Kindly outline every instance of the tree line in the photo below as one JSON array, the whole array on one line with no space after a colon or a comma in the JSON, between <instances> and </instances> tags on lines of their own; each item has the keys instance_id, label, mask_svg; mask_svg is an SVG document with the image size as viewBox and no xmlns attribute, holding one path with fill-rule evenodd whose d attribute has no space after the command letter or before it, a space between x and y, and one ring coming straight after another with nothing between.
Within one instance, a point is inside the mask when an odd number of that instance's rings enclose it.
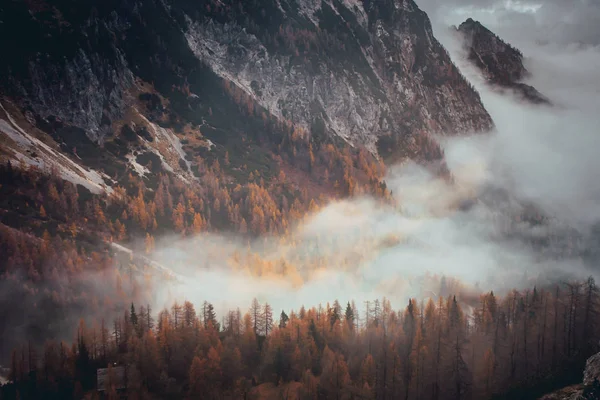
<instances>
[{"instance_id":1,"label":"tree line","mask_svg":"<svg viewBox=\"0 0 600 400\"><path fill-rule=\"evenodd\" d=\"M218 317L212 304L206 301L198 308L188 301L176 304L155 314L149 305L137 307L132 303L122 315L110 322L101 320L87 326L82 319L76 329L74 343L48 341L40 350L26 344L13 350L10 368L11 383L2 387L3 397L38 398L96 398L96 369L116 364L125 367L128 398L281 399L453 399L534 398L563 385L580 381L585 360L597 350L600 325L598 310L599 293L593 278L580 282L570 282L519 291L513 290L501 297L489 291L473 299L459 291L420 301L411 298L403 309L394 310L388 299L369 301L362 304L335 302L276 314L271 305L253 300L246 313L237 308ZM110 367L106 394L107 398L117 398L118 394Z\"/></svg>"}]
</instances>

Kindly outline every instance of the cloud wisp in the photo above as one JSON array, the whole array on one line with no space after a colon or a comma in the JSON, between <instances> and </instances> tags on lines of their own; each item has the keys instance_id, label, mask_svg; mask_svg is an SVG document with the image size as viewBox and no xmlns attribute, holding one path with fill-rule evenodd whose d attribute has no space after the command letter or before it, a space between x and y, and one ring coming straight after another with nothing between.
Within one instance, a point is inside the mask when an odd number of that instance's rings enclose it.
<instances>
[{"instance_id":1,"label":"cloud wisp","mask_svg":"<svg viewBox=\"0 0 600 400\"><path fill-rule=\"evenodd\" d=\"M434 26L438 30L450 25L458 25L469 17L480 21L502 37L518 45L525 41L550 43L562 45L576 44L596 46L600 44L600 3L595 0L577 0L570 2L555 0L417 0L418 6L428 13Z\"/></svg>"}]
</instances>

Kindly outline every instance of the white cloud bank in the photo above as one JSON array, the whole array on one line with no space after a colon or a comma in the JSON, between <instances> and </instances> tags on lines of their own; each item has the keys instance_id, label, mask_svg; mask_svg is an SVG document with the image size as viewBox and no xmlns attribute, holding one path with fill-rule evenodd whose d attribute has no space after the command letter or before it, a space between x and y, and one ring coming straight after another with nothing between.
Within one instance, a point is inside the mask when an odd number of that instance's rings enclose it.
<instances>
[{"instance_id":1,"label":"white cloud bank","mask_svg":"<svg viewBox=\"0 0 600 400\"><path fill-rule=\"evenodd\" d=\"M441 37L462 71L480 92L484 103L496 123L497 131L487 136L446 139L444 145L449 166L456 178L456 184L451 186L436 179L412 163L391 169L387 181L399 203L399 207L384 206L369 198L332 203L295 230L295 247L273 238L251 245L263 259L272 261L271 272L256 277L231 261L235 256L244 257L248 245L237 239L210 235L188 240L160 242L154 258L186 277L183 282L165 285L156 295L156 305L162 307L176 300L188 299L199 305L204 299L212 302L220 313L239 306L244 312L254 297L272 304L276 311L327 302L356 300L357 304L385 296L397 307L401 307L409 296L425 297L437 289L425 277L437 274L454 277L485 290L501 290L530 284L523 277L553 277L556 272L581 277L596 273L586 268L578 257L554 259L543 256L519 239L520 235L545 237L547 231L569 225L586 234L593 222L600 219L600 157L598 153L600 146L600 51L594 48L542 46L529 42L521 47L530 57L528 67L533 74L531 83L559 106L553 108L529 106L487 88L475 70L466 61L451 37ZM554 219L549 228L536 228L514 222L508 215L521 207L515 200L497 198L494 206L488 201L474 201L472 208L458 209L461 204L488 192L490 186L507 190L516 198L532 202Z\"/></svg>"}]
</instances>

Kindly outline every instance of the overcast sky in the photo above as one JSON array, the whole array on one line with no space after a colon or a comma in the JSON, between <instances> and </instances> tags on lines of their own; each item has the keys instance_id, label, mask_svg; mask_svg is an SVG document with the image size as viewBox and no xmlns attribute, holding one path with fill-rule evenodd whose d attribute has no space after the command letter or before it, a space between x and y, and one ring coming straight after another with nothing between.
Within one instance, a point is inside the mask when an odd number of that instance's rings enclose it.
<instances>
[{"instance_id":1,"label":"overcast sky","mask_svg":"<svg viewBox=\"0 0 600 400\"><path fill-rule=\"evenodd\" d=\"M523 1L513 0L416 0L418 5L429 14L433 24L439 28L445 25L458 25L469 17L478 20L502 37L510 41L517 42L524 38L560 44L570 44L577 43L591 45L600 45L600 0L527 0Z\"/></svg>"}]
</instances>

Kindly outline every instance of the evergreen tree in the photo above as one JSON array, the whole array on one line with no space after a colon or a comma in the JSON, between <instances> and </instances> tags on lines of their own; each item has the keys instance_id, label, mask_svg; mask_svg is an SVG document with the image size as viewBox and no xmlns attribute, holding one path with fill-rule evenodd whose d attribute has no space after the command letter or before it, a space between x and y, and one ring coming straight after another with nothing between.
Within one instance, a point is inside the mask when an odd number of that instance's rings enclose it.
<instances>
[{"instance_id":1,"label":"evergreen tree","mask_svg":"<svg viewBox=\"0 0 600 400\"><path fill-rule=\"evenodd\" d=\"M264 308L263 312L264 330L264 336L268 336L272 329L273 323L273 314L271 306L267 303L266 302Z\"/></svg>"},{"instance_id":2,"label":"evergreen tree","mask_svg":"<svg viewBox=\"0 0 600 400\"><path fill-rule=\"evenodd\" d=\"M348 302L347 305L345 312L345 320L348 327L352 332L354 329L354 320L355 318L354 311L351 306L350 302Z\"/></svg>"},{"instance_id":3,"label":"evergreen tree","mask_svg":"<svg viewBox=\"0 0 600 400\"><path fill-rule=\"evenodd\" d=\"M286 327L289 320L289 318L287 314L282 310L280 317L279 328L282 329Z\"/></svg>"},{"instance_id":4,"label":"evergreen tree","mask_svg":"<svg viewBox=\"0 0 600 400\"><path fill-rule=\"evenodd\" d=\"M134 304L132 303L131 302L130 315L130 322L135 326L139 325L138 324L138 318L136 313Z\"/></svg>"},{"instance_id":5,"label":"evergreen tree","mask_svg":"<svg viewBox=\"0 0 600 400\"><path fill-rule=\"evenodd\" d=\"M217 320L216 314L214 308L212 304L206 301L205 301L203 305L203 318L204 328L207 330L210 324L216 331L220 331L220 326Z\"/></svg>"}]
</instances>

